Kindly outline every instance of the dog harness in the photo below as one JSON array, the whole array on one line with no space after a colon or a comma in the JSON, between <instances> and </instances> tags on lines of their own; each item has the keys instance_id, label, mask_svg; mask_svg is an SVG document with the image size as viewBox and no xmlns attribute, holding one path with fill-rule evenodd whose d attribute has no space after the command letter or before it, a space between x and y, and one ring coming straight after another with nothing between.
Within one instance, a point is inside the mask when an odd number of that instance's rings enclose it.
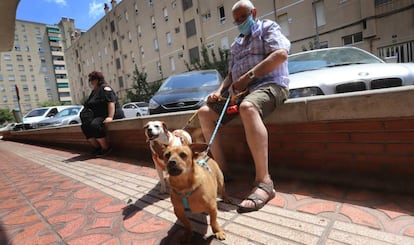
<instances>
[{"instance_id":1,"label":"dog harness","mask_svg":"<svg viewBox=\"0 0 414 245\"><path fill-rule=\"evenodd\" d=\"M189 196L201 186L202 182L192 190L184 193L184 194L174 189L175 192L181 197L185 212L186 211L191 212L191 210L189 206L189 202L188 200ZM209 157L207 155L206 157L201 159L197 161L197 164L207 169L210 174L212 173L211 169L208 164L207 161Z\"/></svg>"}]
</instances>

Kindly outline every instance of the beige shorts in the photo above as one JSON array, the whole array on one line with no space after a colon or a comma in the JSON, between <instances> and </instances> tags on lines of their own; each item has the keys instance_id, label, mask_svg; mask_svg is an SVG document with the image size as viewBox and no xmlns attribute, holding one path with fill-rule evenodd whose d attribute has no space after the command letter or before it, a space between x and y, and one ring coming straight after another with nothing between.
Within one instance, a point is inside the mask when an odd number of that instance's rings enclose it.
<instances>
[{"instance_id":1,"label":"beige shorts","mask_svg":"<svg viewBox=\"0 0 414 245\"><path fill-rule=\"evenodd\" d=\"M255 105L261 116L263 118L270 114L272 112L287 99L289 94L288 89L275 84L266 84L251 92L244 97L239 99L237 102L238 106L242 101L248 101ZM226 101L216 101L218 102L208 103L206 104L220 116ZM226 113L223 117L221 124L225 124L238 116L238 113L232 114ZM227 98L228 92L226 91L222 96Z\"/></svg>"}]
</instances>

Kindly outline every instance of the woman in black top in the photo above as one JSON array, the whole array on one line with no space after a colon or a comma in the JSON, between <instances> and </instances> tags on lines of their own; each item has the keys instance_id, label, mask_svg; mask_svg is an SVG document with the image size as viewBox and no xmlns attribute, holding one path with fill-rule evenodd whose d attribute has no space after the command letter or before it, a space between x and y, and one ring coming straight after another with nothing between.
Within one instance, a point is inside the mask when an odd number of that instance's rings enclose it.
<instances>
[{"instance_id":1,"label":"woman in black top","mask_svg":"<svg viewBox=\"0 0 414 245\"><path fill-rule=\"evenodd\" d=\"M106 155L112 150L108 144L106 138L106 131L105 124L110 122L115 119L119 119L124 118L124 114L118 102L117 96L113 90L105 80L101 72L93 71L88 76L92 87L92 91L87 101L85 102L84 107L89 109L93 112L93 116L88 120L82 119L81 129L89 143L95 148L93 154L99 157Z\"/></svg>"}]
</instances>

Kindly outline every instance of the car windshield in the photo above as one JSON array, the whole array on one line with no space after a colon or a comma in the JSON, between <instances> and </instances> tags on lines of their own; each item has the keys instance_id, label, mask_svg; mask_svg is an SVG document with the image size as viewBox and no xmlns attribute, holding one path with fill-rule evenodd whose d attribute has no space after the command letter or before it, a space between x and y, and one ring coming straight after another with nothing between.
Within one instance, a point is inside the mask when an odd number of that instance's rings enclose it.
<instances>
[{"instance_id":1,"label":"car windshield","mask_svg":"<svg viewBox=\"0 0 414 245\"><path fill-rule=\"evenodd\" d=\"M183 89L187 89L201 87L212 86L219 85L219 80L215 72L200 72L202 73L197 73L183 74L171 77L166 80L160 87L159 91L165 91Z\"/></svg>"},{"instance_id":2,"label":"car windshield","mask_svg":"<svg viewBox=\"0 0 414 245\"><path fill-rule=\"evenodd\" d=\"M63 110L56 114L54 118L64 117L73 115L77 115L80 109L80 107L76 107L72 108L68 108Z\"/></svg>"},{"instance_id":3,"label":"car windshield","mask_svg":"<svg viewBox=\"0 0 414 245\"><path fill-rule=\"evenodd\" d=\"M360 64L383 63L382 60L364 51L352 48L341 48L337 49L323 49L290 55L288 61L289 73L292 74L305 71L321 69L328 67L341 66L345 65Z\"/></svg>"},{"instance_id":4,"label":"car windshield","mask_svg":"<svg viewBox=\"0 0 414 245\"><path fill-rule=\"evenodd\" d=\"M45 114L48 109L47 108L43 108L41 109L37 109L33 110L26 115L25 118L34 117L41 116Z\"/></svg>"}]
</instances>

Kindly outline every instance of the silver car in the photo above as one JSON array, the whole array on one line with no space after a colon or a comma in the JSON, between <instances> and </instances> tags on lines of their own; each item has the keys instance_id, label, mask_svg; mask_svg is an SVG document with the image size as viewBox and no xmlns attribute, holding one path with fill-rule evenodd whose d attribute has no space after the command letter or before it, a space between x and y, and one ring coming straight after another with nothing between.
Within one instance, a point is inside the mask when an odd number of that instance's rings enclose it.
<instances>
[{"instance_id":1,"label":"silver car","mask_svg":"<svg viewBox=\"0 0 414 245\"><path fill-rule=\"evenodd\" d=\"M78 105L76 106L71 106L66 108L62 110L53 117L38 122L38 127L54 127L66 125L76 124L80 124L81 122L79 115L80 115L80 111L82 110L83 106Z\"/></svg>"},{"instance_id":2,"label":"silver car","mask_svg":"<svg viewBox=\"0 0 414 245\"><path fill-rule=\"evenodd\" d=\"M290 55L288 60L290 77L290 98L294 98L310 96L334 94L368 90L410 85L414 85L414 63L387 63L370 53L358 48L352 47L338 47L334 48L330 48L308 51Z\"/></svg>"}]
</instances>

